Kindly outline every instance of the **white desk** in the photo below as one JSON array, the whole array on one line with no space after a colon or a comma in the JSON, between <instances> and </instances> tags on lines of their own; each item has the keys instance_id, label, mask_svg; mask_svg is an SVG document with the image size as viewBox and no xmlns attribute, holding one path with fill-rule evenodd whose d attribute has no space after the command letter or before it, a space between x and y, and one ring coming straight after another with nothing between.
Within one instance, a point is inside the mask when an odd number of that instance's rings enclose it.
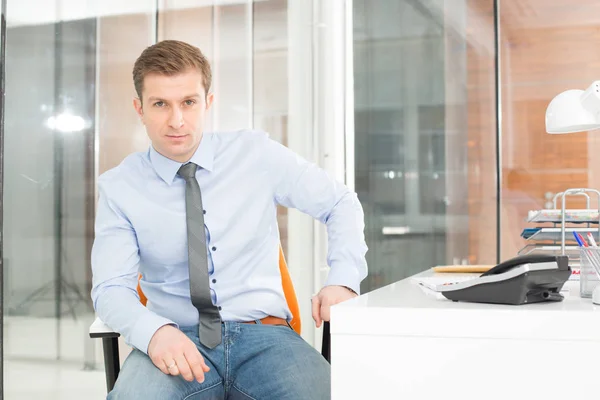
<instances>
[{"instance_id":1,"label":"white desk","mask_svg":"<svg viewBox=\"0 0 600 400\"><path fill-rule=\"evenodd\" d=\"M590 299L579 298L579 282L569 282L565 300L561 302L514 306L459 303L428 296L409 278L333 307L331 316L332 400L365 399L458 399L462 400L523 399L591 399L600 396L600 306L593 305ZM419 275L433 276L432 272L427 271Z\"/></svg>"}]
</instances>

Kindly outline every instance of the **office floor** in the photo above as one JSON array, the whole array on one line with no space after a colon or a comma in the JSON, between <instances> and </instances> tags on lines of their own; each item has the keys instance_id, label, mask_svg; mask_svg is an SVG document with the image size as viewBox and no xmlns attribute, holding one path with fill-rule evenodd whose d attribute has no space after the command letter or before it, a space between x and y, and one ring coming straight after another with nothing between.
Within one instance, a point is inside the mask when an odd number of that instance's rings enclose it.
<instances>
[{"instance_id":1,"label":"office floor","mask_svg":"<svg viewBox=\"0 0 600 400\"><path fill-rule=\"evenodd\" d=\"M4 398L8 400L68 400L75 399L98 400L106 398L106 391L101 341L97 339L90 339L87 333L94 315L80 316L75 320L66 317L60 321L60 330L57 330L57 320L50 318L15 317L6 317L4 321ZM121 343L121 361L125 359L128 347ZM57 334L59 337L61 360L57 362ZM95 365L95 370L84 370L84 365Z\"/></svg>"},{"instance_id":2,"label":"office floor","mask_svg":"<svg viewBox=\"0 0 600 400\"><path fill-rule=\"evenodd\" d=\"M106 398L106 391L104 374L102 370L84 371L80 363L40 361L12 360L4 360L4 399L9 400L35 400L39 399L50 400L73 400L77 399L98 400Z\"/></svg>"}]
</instances>

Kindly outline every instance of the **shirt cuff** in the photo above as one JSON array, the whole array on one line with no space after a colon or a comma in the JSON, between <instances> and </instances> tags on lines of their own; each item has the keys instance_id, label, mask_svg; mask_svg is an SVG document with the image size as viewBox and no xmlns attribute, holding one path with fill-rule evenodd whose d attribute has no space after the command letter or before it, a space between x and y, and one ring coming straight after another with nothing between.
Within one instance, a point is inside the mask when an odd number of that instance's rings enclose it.
<instances>
[{"instance_id":1,"label":"shirt cuff","mask_svg":"<svg viewBox=\"0 0 600 400\"><path fill-rule=\"evenodd\" d=\"M357 269L344 266L332 266L329 273L324 286L344 286L352 290L357 294L360 295L360 280Z\"/></svg>"},{"instance_id":2,"label":"shirt cuff","mask_svg":"<svg viewBox=\"0 0 600 400\"><path fill-rule=\"evenodd\" d=\"M143 316L139 318L131 332L129 340L129 344L139 350L148 355L148 346L153 336L159 328L165 325L172 325L178 328L177 324L172 321L151 312L147 312Z\"/></svg>"}]
</instances>

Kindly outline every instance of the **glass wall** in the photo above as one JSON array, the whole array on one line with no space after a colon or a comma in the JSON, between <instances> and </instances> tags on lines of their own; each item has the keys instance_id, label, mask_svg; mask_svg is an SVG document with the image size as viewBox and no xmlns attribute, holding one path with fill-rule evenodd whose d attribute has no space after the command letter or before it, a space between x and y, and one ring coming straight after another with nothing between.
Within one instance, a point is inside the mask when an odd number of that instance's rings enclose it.
<instances>
[{"instance_id":1,"label":"glass wall","mask_svg":"<svg viewBox=\"0 0 600 400\"><path fill-rule=\"evenodd\" d=\"M495 133L493 1L453 1L451 6L442 0L389 0L374 2L354 0L354 60L355 188L365 209L369 275L361 287L365 291L375 289L436 265L456 263L494 262L496 257Z\"/></svg>"},{"instance_id":2,"label":"glass wall","mask_svg":"<svg viewBox=\"0 0 600 400\"><path fill-rule=\"evenodd\" d=\"M503 116L501 133L502 143L502 199L501 206L502 258L508 258L518 253L539 252L542 245L554 245L553 241L540 241L533 238L526 240L520 235L525 228L551 227L551 224L526 223L528 211L554 207L553 198L556 194L570 188L587 188L600 189L600 138L597 131L576 133L565 135L548 135L545 130L545 110L552 98L561 92L572 89L586 90L593 81L600 79L600 56L596 45L600 37L600 6L599 2L557 0L550 2L530 0L525 8L512 1L502 1L499 8L500 32L501 87ZM567 208L587 208L582 196L571 196L566 203ZM596 196L592 195L592 207L598 209Z\"/></svg>"},{"instance_id":3,"label":"glass wall","mask_svg":"<svg viewBox=\"0 0 600 400\"><path fill-rule=\"evenodd\" d=\"M96 47L96 19L79 20L26 26L9 26L7 30L6 53L7 95L4 148L4 214L3 218L6 315L6 356L68 357L69 347L62 346L62 339L84 313L91 314L89 295L89 254L91 245L94 203L94 156ZM32 332L29 325L34 321L44 321L44 335L39 335L36 347L30 343L35 337L25 337L22 332ZM9 2L8 13L14 4Z\"/></svg>"},{"instance_id":4,"label":"glass wall","mask_svg":"<svg viewBox=\"0 0 600 400\"><path fill-rule=\"evenodd\" d=\"M65 2L9 1L7 5L6 62L6 100L3 155L5 168L3 195L4 343L6 393L8 398L46 397L60 383L51 377L66 372L79 373L70 389L84 398L95 390L104 391L104 380L101 370L85 374L83 369L95 367L101 355L100 346L89 339L87 332L94 317L90 296L91 282L90 254L93 238L97 175L119 162L139 141L142 129L134 115L124 111L131 109L131 65L137 54L154 40L155 1L147 1L111 9ZM21 378L28 374L51 386L46 389Z\"/></svg>"},{"instance_id":5,"label":"glass wall","mask_svg":"<svg viewBox=\"0 0 600 400\"><path fill-rule=\"evenodd\" d=\"M522 254L544 251L559 252L556 240L524 239L524 229L553 226L527 222L528 212L560 206L552 201L555 195L569 188L580 187L599 188L599 163L595 160L600 140L595 132L566 135L548 135L545 130L545 110L554 95L569 89L585 89L597 78L600 58L594 47L600 10L597 2L583 0L579 2L530 0L525 1L459 0L450 3L439 0L388 0L375 3L354 0L354 20L355 182L357 191L366 211L369 275L362 290L371 290L439 264L491 264ZM583 208L587 206L583 197L570 197L567 208Z\"/></svg>"}]
</instances>

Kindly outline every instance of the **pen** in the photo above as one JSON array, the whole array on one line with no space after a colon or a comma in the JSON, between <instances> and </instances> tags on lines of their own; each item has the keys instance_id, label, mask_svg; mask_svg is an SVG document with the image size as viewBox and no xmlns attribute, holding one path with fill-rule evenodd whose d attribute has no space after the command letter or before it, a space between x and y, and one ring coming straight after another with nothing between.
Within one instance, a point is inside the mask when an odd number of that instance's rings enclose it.
<instances>
[{"instance_id":1,"label":"pen","mask_svg":"<svg viewBox=\"0 0 600 400\"><path fill-rule=\"evenodd\" d=\"M577 233L578 232L573 232L573 235L575 239L580 247L584 247L584 245L580 238L579 237Z\"/></svg>"},{"instance_id":2,"label":"pen","mask_svg":"<svg viewBox=\"0 0 600 400\"><path fill-rule=\"evenodd\" d=\"M584 238L581 234L577 232L576 234L580 240L583 246L584 247L588 247L588 244Z\"/></svg>"},{"instance_id":3,"label":"pen","mask_svg":"<svg viewBox=\"0 0 600 400\"><path fill-rule=\"evenodd\" d=\"M594 248L598 247L596 242L594 238L592 233L590 232L587 234L588 240Z\"/></svg>"}]
</instances>

